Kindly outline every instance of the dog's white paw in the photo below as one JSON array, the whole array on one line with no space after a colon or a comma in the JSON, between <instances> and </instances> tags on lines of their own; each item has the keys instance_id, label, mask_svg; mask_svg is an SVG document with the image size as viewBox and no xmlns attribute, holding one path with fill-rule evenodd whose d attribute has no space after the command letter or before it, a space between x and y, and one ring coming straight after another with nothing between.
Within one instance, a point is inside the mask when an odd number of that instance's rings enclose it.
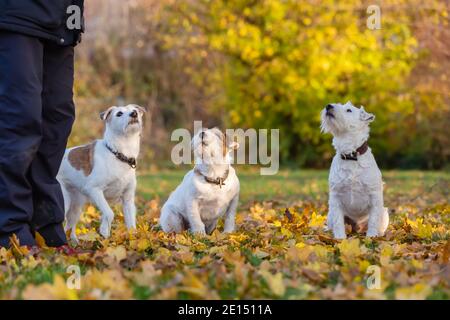
<instances>
[{"instance_id":1,"label":"dog's white paw","mask_svg":"<svg viewBox=\"0 0 450 320\"><path fill-rule=\"evenodd\" d=\"M233 233L235 230L235 226L225 226L224 229L224 231L222 232L227 233Z\"/></svg>"},{"instance_id":2,"label":"dog's white paw","mask_svg":"<svg viewBox=\"0 0 450 320\"><path fill-rule=\"evenodd\" d=\"M206 235L206 231L204 226L196 226L198 227L193 227L191 228L191 232L194 234L203 236Z\"/></svg>"},{"instance_id":3,"label":"dog's white paw","mask_svg":"<svg viewBox=\"0 0 450 320\"><path fill-rule=\"evenodd\" d=\"M80 244L79 243L79 241L76 235L75 231L72 231L70 235L70 240L76 245Z\"/></svg>"},{"instance_id":4,"label":"dog's white paw","mask_svg":"<svg viewBox=\"0 0 450 320\"><path fill-rule=\"evenodd\" d=\"M104 238L108 238L110 237L110 233L112 221L108 221L110 220L106 218L102 218L102 219L99 232Z\"/></svg>"},{"instance_id":5,"label":"dog's white paw","mask_svg":"<svg viewBox=\"0 0 450 320\"><path fill-rule=\"evenodd\" d=\"M344 232L338 231L333 233L335 239L338 240L343 240L347 238L346 235L345 230Z\"/></svg>"},{"instance_id":6,"label":"dog's white paw","mask_svg":"<svg viewBox=\"0 0 450 320\"><path fill-rule=\"evenodd\" d=\"M372 238L377 237L381 236L380 235L377 230L368 230L366 236L367 237Z\"/></svg>"},{"instance_id":7,"label":"dog's white paw","mask_svg":"<svg viewBox=\"0 0 450 320\"><path fill-rule=\"evenodd\" d=\"M138 227L136 227L136 222L134 222L129 225L127 225L127 229L130 230L134 230Z\"/></svg>"}]
</instances>

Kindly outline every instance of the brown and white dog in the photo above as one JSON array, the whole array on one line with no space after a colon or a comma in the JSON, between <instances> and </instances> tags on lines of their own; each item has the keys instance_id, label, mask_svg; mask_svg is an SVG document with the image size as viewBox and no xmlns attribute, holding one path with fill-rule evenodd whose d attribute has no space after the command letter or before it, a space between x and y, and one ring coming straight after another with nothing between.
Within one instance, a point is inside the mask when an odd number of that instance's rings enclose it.
<instances>
[{"instance_id":1,"label":"brown and white dog","mask_svg":"<svg viewBox=\"0 0 450 320\"><path fill-rule=\"evenodd\" d=\"M62 187L65 205L66 231L71 230L71 239L77 243L76 229L84 204L91 201L101 212L100 234L105 237L109 237L114 214L108 203L113 202L121 202L123 206L124 217L126 225L129 229L136 227L136 209L134 201L136 186L136 160L138 156L140 147L140 137L143 124L142 120L145 109L136 105L129 105L118 107L114 106L99 115L105 123L106 127L103 139L97 140L89 144L68 149L65 154L57 178Z\"/></svg>"},{"instance_id":2,"label":"brown and white dog","mask_svg":"<svg viewBox=\"0 0 450 320\"><path fill-rule=\"evenodd\" d=\"M219 219L224 217L224 233L232 233L235 228L235 217L238 204L240 186L239 181L234 169L231 165L231 153L240 146L237 142L232 141L217 128L203 129L196 134L192 140L192 144L195 161L195 167L186 174L182 182L169 197L161 210L160 224L163 231L179 233L187 229L194 233L202 234L211 234L215 229Z\"/></svg>"}]
</instances>

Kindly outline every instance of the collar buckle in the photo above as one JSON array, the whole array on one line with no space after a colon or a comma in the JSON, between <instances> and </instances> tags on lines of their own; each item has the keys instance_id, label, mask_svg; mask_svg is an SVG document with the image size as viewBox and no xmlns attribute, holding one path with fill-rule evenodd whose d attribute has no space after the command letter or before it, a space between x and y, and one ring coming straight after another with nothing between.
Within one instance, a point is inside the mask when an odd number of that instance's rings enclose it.
<instances>
[{"instance_id":1,"label":"collar buckle","mask_svg":"<svg viewBox=\"0 0 450 320\"><path fill-rule=\"evenodd\" d=\"M229 169L227 169L223 177L211 178L204 175L203 175L197 168L193 171L204 178L206 182L217 185L221 188L225 185L225 181L227 178L229 173Z\"/></svg>"},{"instance_id":2,"label":"collar buckle","mask_svg":"<svg viewBox=\"0 0 450 320\"><path fill-rule=\"evenodd\" d=\"M368 143L366 140L363 144L354 151L348 154L342 154L340 155L342 160L349 160L356 161L358 160L358 156L363 155L368 149Z\"/></svg>"},{"instance_id":3,"label":"collar buckle","mask_svg":"<svg viewBox=\"0 0 450 320\"><path fill-rule=\"evenodd\" d=\"M119 152L114 150L105 142L104 144L109 151L120 161L129 165L132 169L136 169L137 165L137 163L136 158L129 158L122 153Z\"/></svg>"}]
</instances>

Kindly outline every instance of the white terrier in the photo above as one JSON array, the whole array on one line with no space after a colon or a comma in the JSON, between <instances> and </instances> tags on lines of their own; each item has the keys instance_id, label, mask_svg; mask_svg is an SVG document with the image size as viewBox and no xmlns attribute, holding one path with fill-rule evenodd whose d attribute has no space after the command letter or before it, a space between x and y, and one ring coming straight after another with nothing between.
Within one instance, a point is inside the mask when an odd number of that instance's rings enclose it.
<instances>
[{"instance_id":1,"label":"white terrier","mask_svg":"<svg viewBox=\"0 0 450 320\"><path fill-rule=\"evenodd\" d=\"M353 229L361 229L367 227L367 237L375 237L384 235L389 222L388 212L383 203L383 185L381 173L367 142L369 135L369 123L375 119L374 115L366 112L362 106L359 110L349 102L345 104L328 104L322 112L322 121L321 126L322 132L333 134L333 145L336 150L336 154L332 162L329 177L329 211L327 219L327 228L332 229L335 239L346 239L345 222L351 223Z\"/></svg>"},{"instance_id":2,"label":"white terrier","mask_svg":"<svg viewBox=\"0 0 450 320\"><path fill-rule=\"evenodd\" d=\"M186 174L182 182L171 195L161 210L160 224L164 232L174 232L178 233L188 229L193 233L204 234L211 234L216 227L219 218L224 216L224 232L233 232L235 227L235 218L239 195L240 186L235 170L231 166L231 152L238 148L239 144L231 141L217 128L200 130L193 138L192 143L196 166Z\"/></svg>"},{"instance_id":3,"label":"white terrier","mask_svg":"<svg viewBox=\"0 0 450 320\"><path fill-rule=\"evenodd\" d=\"M91 202L102 212L100 234L105 237L109 237L114 214L108 203L121 201L123 208L126 226L130 229L136 227L136 209L134 201L136 186L136 160L138 156L140 147L140 137L142 129L142 120L145 109L136 105L128 105L121 107L112 107L100 114L101 120L105 121L106 127L103 139L95 141L89 144L69 149L65 153L57 179L62 187L65 205L65 215L66 219L65 230L71 230L71 239L77 243L76 226L81 214L85 202Z\"/></svg>"}]
</instances>

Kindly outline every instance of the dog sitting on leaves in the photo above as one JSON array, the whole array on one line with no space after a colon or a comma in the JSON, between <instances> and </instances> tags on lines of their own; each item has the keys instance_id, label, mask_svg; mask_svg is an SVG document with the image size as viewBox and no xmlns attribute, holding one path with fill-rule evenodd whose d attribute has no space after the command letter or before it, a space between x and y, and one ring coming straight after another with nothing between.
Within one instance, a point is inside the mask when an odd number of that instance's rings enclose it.
<instances>
[{"instance_id":1,"label":"dog sitting on leaves","mask_svg":"<svg viewBox=\"0 0 450 320\"><path fill-rule=\"evenodd\" d=\"M234 232L235 226L235 216L238 203L240 186L239 181L234 169L231 165L231 152L239 147L238 142L233 142L217 128L200 130L193 138L192 143L196 166L186 174L182 182L171 195L161 210L160 224L164 232L174 232L179 233L186 230L199 234L211 234L216 227L219 218L224 217L224 233Z\"/></svg>"},{"instance_id":2,"label":"dog sitting on leaves","mask_svg":"<svg viewBox=\"0 0 450 320\"><path fill-rule=\"evenodd\" d=\"M363 107L357 108L348 102L344 104L328 104L323 110L321 115L322 121L321 126L322 132L333 134L333 145L336 150L336 154L333 158L329 175L329 212L327 218L327 228L333 231L334 237L338 239L346 239L345 222L349 223L353 229L360 230L367 229L366 237L372 237L383 236L389 224L389 213L383 202L383 187L382 176L368 143L369 133L369 124L375 119L374 115L366 112Z\"/></svg>"}]
</instances>

